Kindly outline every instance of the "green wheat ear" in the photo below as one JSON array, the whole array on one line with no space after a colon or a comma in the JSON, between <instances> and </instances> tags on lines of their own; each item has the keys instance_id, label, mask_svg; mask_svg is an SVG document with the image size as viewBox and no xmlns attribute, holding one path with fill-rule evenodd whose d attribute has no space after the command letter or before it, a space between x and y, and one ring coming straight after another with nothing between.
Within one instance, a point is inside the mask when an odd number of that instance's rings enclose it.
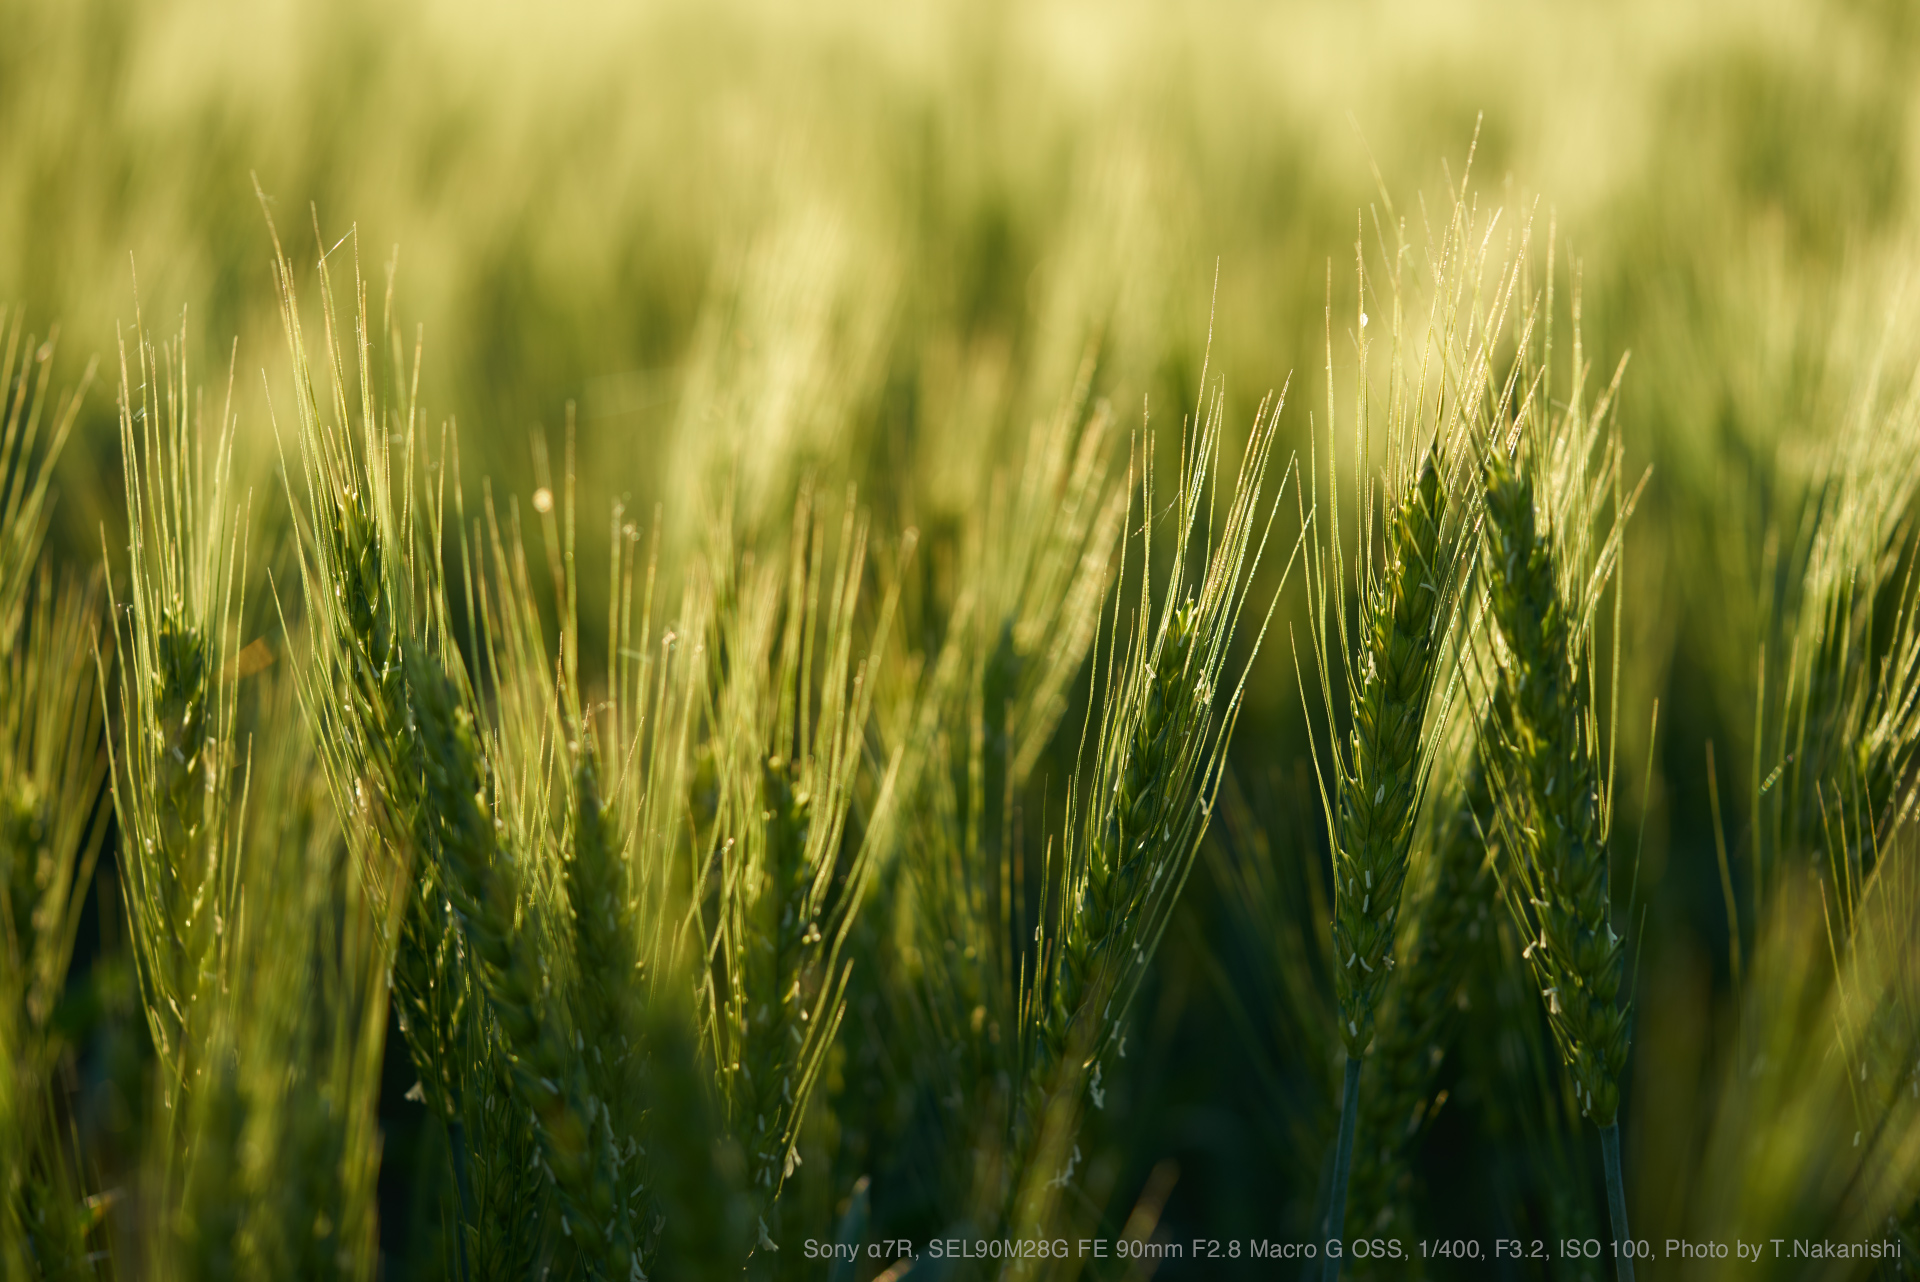
<instances>
[{"instance_id":1,"label":"green wheat ear","mask_svg":"<svg viewBox=\"0 0 1920 1282\"><path fill-rule=\"evenodd\" d=\"M214 1029L238 912L244 769L239 743L237 658L247 583L247 505L233 495L231 393L214 420L192 391L184 333L163 349L137 334L132 364L122 347L119 425L129 529L127 597L110 597L117 630L117 727L110 739L114 803L121 836L122 883L147 1022L159 1056L163 1138L155 1140L163 1202L188 1188L174 1161L179 1127L192 1110L179 1106L215 1065Z\"/></svg>"},{"instance_id":2,"label":"green wheat ear","mask_svg":"<svg viewBox=\"0 0 1920 1282\"><path fill-rule=\"evenodd\" d=\"M1246 684L1226 676L1227 649L1239 625L1291 463L1266 499L1280 397L1268 397L1257 413L1224 514L1213 510L1211 469L1217 465L1224 406L1218 393L1183 438L1170 575L1154 588L1150 521L1143 525L1139 552L1146 567L1128 633L1112 620L1091 769L1079 782L1060 857L1047 871L1036 939L1041 951L1023 1000L1023 1082L1011 1129L1005 1210L1017 1233L1040 1230L1080 1162L1074 1139L1083 1100L1101 1107L1102 1056L1121 1045L1129 1007L1185 882L1209 822ZM1156 510L1150 437L1136 455L1136 485L1143 513Z\"/></svg>"},{"instance_id":3,"label":"green wheat ear","mask_svg":"<svg viewBox=\"0 0 1920 1282\"><path fill-rule=\"evenodd\" d=\"M720 796L710 840L719 882L712 922L714 974L703 990L712 1045L735 1136L745 1151L750 1179L772 1231L781 1189L800 1163L799 1132L845 1012L850 961L843 952L881 850L890 844L906 744L868 766L867 751L876 681L897 609L898 586L886 591L863 638L861 588L871 573L866 520L849 492L829 561L827 525L816 517L810 485L795 506L788 553L765 564L735 555L721 526L703 564L718 603L711 626L715 672L712 745ZM867 786L873 788L862 831L853 808Z\"/></svg>"},{"instance_id":4,"label":"green wheat ear","mask_svg":"<svg viewBox=\"0 0 1920 1282\"><path fill-rule=\"evenodd\" d=\"M1102 1008L1111 997L1110 952L1128 946L1148 893L1180 854L1166 838L1175 822L1192 823L1182 812L1191 783L1191 764L1183 759L1189 743L1211 708L1204 671L1192 662L1198 638L1196 606L1187 601L1171 613L1154 663L1113 796L1092 836L1081 895L1061 940L1058 969L1037 1034L1028 1081L1028 1113L1036 1118L1044 1111L1057 1067L1088 1048L1074 1043L1095 1033L1108 1020Z\"/></svg>"},{"instance_id":5,"label":"green wheat ear","mask_svg":"<svg viewBox=\"0 0 1920 1282\"><path fill-rule=\"evenodd\" d=\"M0 635L17 636L33 589L51 519L53 470L77 421L83 400L93 381L97 364L90 360L79 384L63 391L49 404L58 328L43 341L26 331L23 311L0 302Z\"/></svg>"},{"instance_id":6,"label":"green wheat ear","mask_svg":"<svg viewBox=\"0 0 1920 1282\"><path fill-rule=\"evenodd\" d=\"M1466 1002L1485 1000L1482 969L1500 922L1491 914L1496 902L1488 866L1495 810L1487 777L1470 738L1463 745L1458 792L1423 840L1431 840L1425 873L1409 890L1410 925L1404 937L1395 982L1383 1005L1367 1060L1371 1089L1362 1096L1352 1174L1352 1199L1366 1232L1411 1232L1412 1144L1437 1109L1436 1086Z\"/></svg>"},{"instance_id":7,"label":"green wheat ear","mask_svg":"<svg viewBox=\"0 0 1920 1282\"><path fill-rule=\"evenodd\" d=\"M68 1118L58 1106L63 1040L58 1023L80 916L106 832L104 726L97 672L77 658L97 645L99 595L94 586L59 582L43 571L18 614L0 620L0 1268L18 1267L9 1277L80 1277L90 1253L89 1237L101 1218L88 1203Z\"/></svg>"},{"instance_id":8,"label":"green wheat ear","mask_svg":"<svg viewBox=\"0 0 1920 1282\"><path fill-rule=\"evenodd\" d=\"M1589 414L1579 398L1580 365L1576 348L1576 399L1557 424L1548 424L1541 391L1523 402L1512 456L1497 437L1483 464L1484 565L1494 638L1490 733L1481 752L1499 793L1502 839L1511 872L1504 892L1525 944L1522 952L1541 995L1554 1041L1581 1110L1600 1130L1614 1241L1629 1237L1618 1125L1620 1086L1628 1051L1629 1008L1620 1000L1625 966L1623 941L1613 929L1608 846L1608 785L1594 700L1591 619L1617 564L1621 531L1636 497L1618 491L1620 452L1608 424L1619 377ZM1623 1282L1634 1278L1633 1258L1617 1249L1615 1272ZM1601 506L1613 502L1610 524Z\"/></svg>"},{"instance_id":9,"label":"green wheat ear","mask_svg":"<svg viewBox=\"0 0 1920 1282\"><path fill-rule=\"evenodd\" d=\"M1360 1110L1358 1102L1362 1058L1374 1039L1376 1017L1395 966L1395 941L1415 822L1430 772L1436 678L1454 618L1459 579L1459 524L1451 519L1436 451L1430 450L1386 521L1384 561L1372 579L1359 622L1358 687L1351 685L1352 727L1347 755L1335 764L1333 960L1339 1032L1346 1054L1341 1123L1336 1150L1329 1233L1342 1232L1350 1164ZM1339 1260L1329 1260L1328 1277L1338 1276Z\"/></svg>"},{"instance_id":10,"label":"green wheat ear","mask_svg":"<svg viewBox=\"0 0 1920 1282\"><path fill-rule=\"evenodd\" d=\"M1334 856L1336 985L1342 1036L1348 1055L1358 1060L1373 1039L1375 1016L1393 964L1394 935L1406 876L1416 807L1423 789L1423 738L1446 618L1444 594L1452 576L1443 558L1441 533L1447 501L1434 456L1430 454L1388 523L1386 563L1368 598L1361 630L1362 676L1354 709L1348 769L1339 786L1339 843Z\"/></svg>"},{"instance_id":11,"label":"green wheat ear","mask_svg":"<svg viewBox=\"0 0 1920 1282\"><path fill-rule=\"evenodd\" d=\"M514 853L502 847L494 815L486 803L487 769L471 718L452 679L422 647L412 642L403 649L423 786L425 852L435 865L470 953L472 969L500 1038L517 1104L533 1114L543 1162L565 1211L564 1228L589 1260L604 1261L614 1277L627 1277L637 1258L628 1217L615 1213L621 1199L615 1187L609 1154L592 1139L597 1108L581 1061L550 1008L547 973L531 921L518 922L522 874Z\"/></svg>"},{"instance_id":12,"label":"green wheat ear","mask_svg":"<svg viewBox=\"0 0 1920 1282\"><path fill-rule=\"evenodd\" d=\"M1525 456L1517 465L1496 451L1485 463L1485 522L1489 604L1502 644L1494 715L1498 731L1490 746L1498 760L1509 834L1520 855L1532 940L1527 949L1560 1049L1584 1109L1601 1128L1615 1123L1628 1047L1628 1009L1618 1000L1625 966L1623 941L1613 930L1600 775L1594 759L1591 718L1573 633L1558 587L1553 538L1537 527L1533 473Z\"/></svg>"},{"instance_id":13,"label":"green wheat ear","mask_svg":"<svg viewBox=\"0 0 1920 1282\"><path fill-rule=\"evenodd\" d=\"M1340 1119L1325 1229L1331 1239L1344 1231L1347 1188L1358 1120L1362 1067L1391 979L1413 836L1452 697L1457 635L1476 548L1471 532L1479 520L1477 487L1464 475L1473 441L1504 392L1492 374L1521 285L1532 225L1522 216L1502 244L1494 234L1500 215L1484 218L1461 181L1443 229L1428 232L1429 273L1417 296L1404 278L1416 255L1403 221L1376 221L1386 259L1376 281L1364 246L1356 246L1358 301L1385 315L1384 333L1368 334L1365 311L1355 327L1359 525L1350 546L1342 537L1340 504L1328 505L1311 560L1312 640L1331 759L1315 758L1332 857L1334 904L1331 938L1339 1035L1346 1053ZM1329 425L1333 417L1332 311L1328 313ZM1375 348L1388 350L1383 389L1374 387ZM1342 1261L1330 1256L1324 1275L1337 1278ZM1377 430L1385 449L1377 462L1371 444ZM1344 745L1336 729L1349 718Z\"/></svg>"},{"instance_id":14,"label":"green wheat ear","mask_svg":"<svg viewBox=\"0 0 1920 1282\"><path fill-rule=\"evenodd\" d=\"M925 669L898 663L877 701L887 736L927 745L921 769L902 781L904 831L880 876L897 926L891 939L869 925L855 945L878 955L857 974L873 978L892 1025L864 1021L847 1037L850 1075L887 1073L921 1099L947 1102L939 1112L940 1143L925 1145L928 1178L948 1216L981 1225L999 1214L1011 1112L1019 1107L1019 959L1032 930L1019 819L1028 778L1050 743L1097 633L1127 510L1113 415L1103 403L1091 405L1092 359L1053 416L1034 425L1024 453L1003 470L978 478L960 522L962 569L942 638Z\"/></svg>"}]
</instances>

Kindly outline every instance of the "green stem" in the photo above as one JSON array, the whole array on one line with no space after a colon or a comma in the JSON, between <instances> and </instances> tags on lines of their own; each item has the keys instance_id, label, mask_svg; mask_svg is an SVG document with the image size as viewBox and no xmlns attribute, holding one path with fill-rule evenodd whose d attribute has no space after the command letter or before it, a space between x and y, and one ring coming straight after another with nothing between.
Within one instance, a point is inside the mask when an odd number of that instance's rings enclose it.
<instances>
[{"instance_id":1,"label":"green stem","mask_svg":"<svg viewBox=\"0 0 1920 1282\"><path fill-rule=\"evenodd\" d=\"M462 1282L468 1282L471 1276L468 1263L467 1237L475 1223L468 1165L469 1154L463 1123L457 1120L449 1123L448 1128L452 1161L455 1177L456 1189L460 1205L460 1222L455 1235Z\"/></svg>"},{"instance_id":2,"label":"green stem","mask_svg":"<svg viewBox=\"0 0 1920 1282\"><path fill-rule=\"evenodd\" d=\"M1617 1121L1601 1128L1602 1149L1607 1185L1610 1216L1616 1256L1616 1276L1619 1282L1634 1282L1633 1258L1627 1251L1629 1241L1618 1126Z\"/></svg>"},{"instance_id":3,"label":"green stem","mask_svg":"<svg viewBox=\"0 0 1920 1282\"><path fill-rule=\"evenodd\" d=\"M1345 1205L1350 1172L1358 1109L1357 1100L1361 1059L1350 1055L1346 1062L1340 1126L1325 1237L1329 1247L1325 1275L1326 1282L1338 1282L1342 1256L1331 1246L1332 1241L1343 1236Z\"/></svg>"}]
</instances>

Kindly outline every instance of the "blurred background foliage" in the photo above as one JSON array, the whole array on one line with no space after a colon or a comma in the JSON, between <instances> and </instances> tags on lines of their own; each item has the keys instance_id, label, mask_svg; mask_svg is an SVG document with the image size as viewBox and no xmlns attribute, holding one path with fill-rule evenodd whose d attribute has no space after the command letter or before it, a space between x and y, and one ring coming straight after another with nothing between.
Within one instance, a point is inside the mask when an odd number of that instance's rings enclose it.
<instances>
[{"instance_id":1,"label":"blurred background foliage","mask_svg":"<svg viewBox=\"0 0 1920 1282\"><path fill-rule=\"evenodd\" d=\"M1234 429L1292 375L1282 445L1305 450L1326 403L1326 308L1352 315L1353 241L1386 191L1413 220L1477 140L1475 187L1537 209L1579 265L1586 349L1603 372L1631 352L1620 411L1630 475L1654 474L1629 531L1621 638L1620 833L1641 844L1639 1020L1626 1116L1638 1231L1657 1240L1687 1221L1680 1170L1731 1002L1730 941L1705 773L1713 744L1738 910L1749 915L1759 659L1817 457L1853 409L1873 359L1910 371L1920 350L1915 174L1920 174L1920 9L1906 0L1254 3L604 3L0 0L0 295L59 332L62 375L111 364L137 313L164 333L180 321L211 387L234 356L241 470L263 489L279 465L266 391L285 378L261 190L298 265L344 237L378 290L391 251L401 329L424 336L422 403L459 423L466 474L529 495L528 432L577 415L583 514L664 505L668 540L693 538L683 497L729 472L743 510L783 511L782 480L808 469L858 482L882 533L919 528L922 572L936 578L980 475L1069 393L1084 356L1123 423L1175 424L1208 375L1222 377ZM1146 1048L1116 1105L1114 1186L1122 1202L1177 1169L1162 1221L1174 1238L1282 1233L1289 1188L1320 1162L1327 1063L1302 1063L1262 974L1260 928L1231 913L1203 861L1139 1010ZM1284 858L1308 859L1321 843L1290 645L1265 647L1232 753L1251 825ZM61 468L51 555L83 566L124 545L112 393L96 384ZM1480 1159L1442 1115L1421 1161L1428 1176ZM1462 1228L1499 1229L1500 1213L1444 1186ZM127 1031L106 1014L92 1063L125 1060ZM115 974L110 921L82 949ZM584 636L605 633L590 591Z\"/></svg>"}]
</instances>

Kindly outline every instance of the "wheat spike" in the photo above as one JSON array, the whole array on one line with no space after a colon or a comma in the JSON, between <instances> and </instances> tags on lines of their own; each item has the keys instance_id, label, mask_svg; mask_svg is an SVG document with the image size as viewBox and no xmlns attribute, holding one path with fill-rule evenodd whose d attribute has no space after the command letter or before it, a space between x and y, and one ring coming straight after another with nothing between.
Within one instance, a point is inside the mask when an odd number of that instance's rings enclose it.
<instances>
[{"instance_id":1,"label":"wheat spike","mask_svg":"<svg viewBox=\"0 0 1920 1282\"><path fill-rule=\"evenodd\" d=\"M1351 1195L1366 1233L1412 1233L1406 1214L1411 1203L1410 1155L1413 1145L1439 1106L1434 1088L1471 988L1486 977L1475 972L1494 944L1496 901L1489 869L1495 813L1488 779L1469 743L1459 792L1433 836L1428 875L1412 913L1411 930L1366 1063L1372 1089L1362 1096L1358 1133L1366 1139L1355 1148Z\"/></svg>"},{"instance_id":2,"label":"wheat spike","mask_svg":"<svg viewBox=\"0 0 1920 1282\"><path fill-rule=\"evenodd\" d=\"M1615 1122L1628 1046L1628 1010L1619 1000L1624 964L1623 940L1612 930L1607 851L1601 809L1601 781L1593 758L1589 716L1572 630L1557 582L1552 536L1537 526L1533 475L1525 455L1517 464L1496 453L1487 461L1485 500L1490 611L1502 641L1501 677L1494 703L1498 732L1493 741L1508 802L1507 828L1525 866L1529 919L1540 945L1530 956L1569 1073L1588 1113L1602 1128Z\"/></svg>"},{"instance_id":3,"label":"wheat spike","mask_svg":"<svg viewBox=\"0 0 1920 1282\"><path fill-rule=\"evenodd\" d=\"M1145 577L1124 652L1111 633L1099 733L1081 816L1070 816L1065 853L1035 937L1043 946L1025 1002L1023 1096L1014 1116L1006 1194L1015 1228L1039 1225L1079 1166L1071 1138L1083 1100L1096 1103L1101 1058L1123 1038L1128 1007L1185 881L1209 820L1221 776L1220 763L1240 706L1244 685L1223 689L1226 647L1239 621L1274 511L1263 498L1280 398L1261 404L1225 513L1217 519L1209 506L1209 474L1215 464L1223 409L1217 397L1183 443L1172 574L1157 602ZM1143 510L1155 509L1150 443L1143 442L1135 471ZM1190 585L1184 570L1202 536L1207 546L1200 582Z\"/></svg>"},{"instance_id":4,"label":"wheat spike","mask_svg":"<svg viewBox=\"0 0 1920 1282\"><path fill-rule=\"evenodd\" d=\"M1361 628L1361 674L1347 767L1338 789L1339 843L1335 856L1335 972L1341 1034L1349 1056L1359 1058L1372 1041L1376 1012L1394 966L1392 956L1401 895L1405 882L1416 807L1423 789L1423 745L1428 709L1447 618L1442 588L1452 577L1442 549L1446 499L1436 461L1430 454L1388 523L1386 562L1369 595Z\"/></svg>"}]
</instances>

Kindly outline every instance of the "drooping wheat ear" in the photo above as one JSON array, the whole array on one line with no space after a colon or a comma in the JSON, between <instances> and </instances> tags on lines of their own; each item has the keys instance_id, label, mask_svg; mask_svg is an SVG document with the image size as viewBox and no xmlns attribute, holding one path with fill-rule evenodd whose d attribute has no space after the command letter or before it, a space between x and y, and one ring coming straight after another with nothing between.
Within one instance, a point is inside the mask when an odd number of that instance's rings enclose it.
<instances>
[{"instance_id":1,"label":"drooping wheat ear","mask_svg":"<svg viewBox=\"0 0 1920 1282\"><path fill-rule=\"evenodd\" d=\"M119 721L113 791L122 839L124 887L149 1026L164 1067L162 1086L169 1108L193 1070L186 1059L195 1001L213 974L237 893L236 817L240 791L233 777L240 620L246 582L246 521L231 492L231 384L218 420L210 424L189 379L184 333L169 351L158 351L141 336L132 370L122 347L120 423L130 540L130 598L110 601L119 627L118 663Z\"/></svg>"},{"instance_id":2,"label":"drooping wheat ear","mask_svg":"<svg viewBox=\"0 0 1920 1282\"><path fill-rule=\"evenodd\" d=\"M1222 691L1227 648L1240 619L1288 471L1269 505L1264 496L1281 397L1268 398L1257 413L1226 512L1217 517L1210 504L1224 405L1217 395L1183 440L1169 576L1156 595L1153 583L1152 515L1156 510L1150 437L1136 445L1134 473L1142 516L1140 593L1124 643L1116 598L1091 771L1074 803L1059 864L1048 870L1036 937L1041 951L1024 999L1022 1097L1013 1121L1007 1205L1016 1225L1039 1225L1077 1165L1072 1141L1083 1096L1100 1106L1100 1056L1119 1041L1136 988L1188 876L1220 782L1219 765L1239 710L1245 680Z\"/></svg>"},{"instance_id":3,"label":"drooping wheat ear","mask_svg":"<svg viewBox=\"0 0 1920 1282\"><path fill-rule=\"evenodd\" d=\"M1496 900L1490 864L1496 817L1487 777L1470 743L1466 744L1457 794L1433 836L1426 874L1416 892L1411 925L1368 1059L1371 1089L1362 1096L1350 1193L1365 1232L1410 1234L1413 1226L1403 1219L1411 1204L1410 1155L1412 1144L1438 1107L1435 1085L1477 961L1493 944Z\"/></svg>"}]
</instances>

